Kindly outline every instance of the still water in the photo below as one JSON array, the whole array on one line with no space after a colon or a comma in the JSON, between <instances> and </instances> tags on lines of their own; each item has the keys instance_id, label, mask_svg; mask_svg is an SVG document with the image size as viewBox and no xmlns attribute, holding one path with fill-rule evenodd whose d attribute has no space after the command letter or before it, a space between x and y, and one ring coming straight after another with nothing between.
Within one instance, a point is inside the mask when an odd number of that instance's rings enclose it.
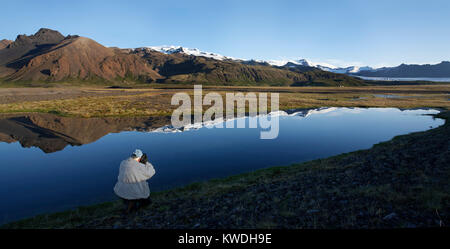
<instances>
[{"instance_id":1,"label":"still water","mask_svg":"<svg viewBox=\"0 0 450 249\"><path fill-rule=\"evenodd\" d=\"M0 223L14 220L41 213L51 212L116 199L113 190L117 175L120 161L128 157L136 147L147 153L157 173L149 182L151 191L157 191L208 179L227 176L271 166L283 165L336 155L341 153L370 148L374 144L388 140L397 135L418 131L422 131L442 125L444 121L425 114L439 113L437 110L401 110L393 108L322 108L313 110L291 111L280 116L279 125L279 137L271 140L260 140L260 128L202 128L180 132L159 132L155 125L155 120L125 120L59 118L45 115L7 118L0 121Z\"/></svg>"},{"instance_id":2,"label":"still water","mask_svg":"<svg viewBox=\"0 0 450 249\"><path fill-rule=\"evenodd\" d=\"M367 80L372 80L391 81L424 81L443 82L450 82L450 78L446 77L416 77L412 78L404 77L374 77L354 75L356 77Z\"/></svg>"}]
</instances>

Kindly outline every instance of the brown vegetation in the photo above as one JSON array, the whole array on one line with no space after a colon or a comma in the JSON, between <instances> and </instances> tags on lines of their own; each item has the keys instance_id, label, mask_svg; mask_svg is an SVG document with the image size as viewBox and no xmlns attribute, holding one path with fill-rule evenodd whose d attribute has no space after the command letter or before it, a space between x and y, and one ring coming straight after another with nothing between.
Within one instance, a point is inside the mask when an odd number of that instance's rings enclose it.
<instances>
[{"instance_id":1,"label":"brown vegetation","mask_svg":"<svg viewBox=\"0 0 450 249\"><path fill-rule=\"evenodd\" d=\"M177 106L170 105L171 96L176 92L185 92L192 95L193 91L191 86L187 88L183 88L165 89L144 88L140 89L115 89L86 87L74 88L11 88L0 88L0 113L24 113L28 112L53 113L65 116L90 117L121 116L163 116L170 115ZM288 87L267 87L263 88L247 87L205 87L203 94L213 91L223 94L227 92L280 92L280 110L299 108L314 108L327 106L344 107L383 107L416 108L423 107L446 108L450 107L449 95L450 91L450 85L427 85L428 86L368 87L304 87L300 88ZM395 96L392 98L387 98L379 95ZM204 105L205 110L209 107Z\"/></svg>"}]
</instances>

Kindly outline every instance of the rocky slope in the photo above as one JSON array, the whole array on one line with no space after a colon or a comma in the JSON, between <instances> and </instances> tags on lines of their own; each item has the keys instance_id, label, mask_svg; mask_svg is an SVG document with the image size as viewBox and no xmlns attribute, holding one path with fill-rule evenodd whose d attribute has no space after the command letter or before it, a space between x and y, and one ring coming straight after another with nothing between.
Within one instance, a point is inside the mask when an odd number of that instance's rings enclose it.
<instances>
[{"instance_id":1,"label":"rocky slope","mask_svg":"<svg viewBox=\"0 0 450 249\"><path fill-rule=\"evenodd\" d=\"M13 74L8 77L15 80L28 80L35 81L42 80L61 81L69 79L86 80L96 78L112 81L116 79L123 79L127 77L140 77L144 81L152 81L161 77L150 68L148 64L139 57L123 53L119 50L107 48L90 39L83 37L67 38L57 45L51 48L51 51L33 58L23 67Z\"/></svg>"},{"instance_id":2,"label":"rocky slope","mask_svg":"<svg viewBox=\"0 0 450 249\"><path fill-rule=\"evenodd\" d=\"M32 57L36 56L46 52L53 46L60 42L65 38L59 32L43 28L33 35L28 36L26 35L18 35L15 41L10 43L6 48L0 50L0 77L5 77L18 70L27 64Z\"/></svg>"},{"instance_id":3,"label":"rocky slope","mask_svg":"<svg viewBox=\"0 0 450 249\"><path fill-rule=\"evenodd\" d=\"M94 41L88 38L76 36L69 36L65 37L56 31L45 29L41 29L33 36L19 35L16 40L4 49L0 50L0 71L2 76L8 81L57 81L80 80L101 80L112 81L128 78L141 80L145 82L155 80L161 77L154 71L153 71L145 61L137 56L128 54L116 49L105 47Z\"/></svg>"},{"instance_id":4,"label":"rocky slope","mask_svg":"<svg viewBox=\"0 0 450 249\"><path fill-rule=\"evenodd\" d=\"M3 49L7 47L8 45L12 43L12 41L5 39L1 40L0 41L0 49Z\"/></svg>"}]
</instances>

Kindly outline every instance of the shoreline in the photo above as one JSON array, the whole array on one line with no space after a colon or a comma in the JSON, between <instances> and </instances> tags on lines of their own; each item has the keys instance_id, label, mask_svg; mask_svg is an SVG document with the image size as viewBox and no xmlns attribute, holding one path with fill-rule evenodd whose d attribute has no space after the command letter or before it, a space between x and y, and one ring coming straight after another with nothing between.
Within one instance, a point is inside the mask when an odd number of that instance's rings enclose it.
<instances>
[{"instance_id":1,"label":"shoreline","mask_svg":"<svg viewBox=\"0 0 450 249\"><path fill-rule=\"evenodd\" d=\"M441 217L440 222L448 226L450 218L450 190L448 179L450 172L450 157L445 145L449 146L448 138L450 133L450 111L444 111L433 116L445 119L445 124L434 129L397 136L389 141L380 143L367 150L361 150L293 165L273 167L228 177L190 184L186 186L159 192L152 193L154 204L131 217L123 217L119 214L121 206L119 201L107 202L57 213L41 215L1 225L2 228L201 228L369 228L418 227L439 227L435 217ZM250 222L241 219L250 215L259 216ZM288 200L279 197L286 193L290 195ZM343 213L336 218L335 209ZM267 219L258 215L265 215L276 218ZM251 214L247 212L249 208L256 208ZM186 208L190 211L179 211L179 207ZM375 183L363 182L365 178ZM374 164L369 169L365 164ZM348 175L354 175L349 182ZM292 224L290 220L300 220ZM202 217L204 213L211 216ZM303 180L298 182L297 176ZM302 194L296 195L297 190ZM228 207L224 211L222 206ZM391 185L397 182L402 184ZM219 220L224 220L221 225Z\"/></svg>"}]
</instances>

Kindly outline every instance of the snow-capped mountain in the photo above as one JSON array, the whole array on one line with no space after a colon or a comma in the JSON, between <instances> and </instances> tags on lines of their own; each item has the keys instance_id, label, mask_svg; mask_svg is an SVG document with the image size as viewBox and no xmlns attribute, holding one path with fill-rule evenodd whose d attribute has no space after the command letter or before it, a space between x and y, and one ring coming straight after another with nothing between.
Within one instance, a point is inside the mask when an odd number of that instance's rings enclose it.
<instances>
[{"instance_id":1,"label":"snow-capped mountain","mask_svg":"<svg viewBox=\"0 0 450 249\"><path fill-rule=\"evenodd\" d=\"M267 63L273 66L285 66L294 67L298 65L300 66L304 66L315 67L325 71L336 73L346 74L357 73L361 71L373 71L374 69L370 67L366 66L362 67L357 66L341 67L337 67L333 65L326 63L319 63L308 61L305 59L301 59L297 60L257 60L257 62L263 63Z\"/></svg>"},{"instance_id":2,"label":"snow-capped mountain","mask_svg":"<svg viewBox=\"0 0 450 249\"><path fill-rule=\"evenodd\" d=\"M189 55L197 56L201 56L211 58L218 60L234 60L234 58L225 56L215 53L208 52L202 51L196 48L188 48L180 46L175 46L171 45L173 46L152 46L146 47L153 50L167 54L178 53L183 53Z\"/></svg>"},{"instance_id":3,"label":"snow-capped mountain","mask_svg":"<svg viewBox=\"0 0 450 249\"><path fill-rule=\"evenodd\" d=\"M309 62L304 59L300 59L298 60L255 60L256 62L263 63L267 63L273 66L283 66L290 65L295 66L293 65L308 66L313 66L309 64Z\"/></svg>"},{"instance_id":4,"label":"snow-capped mountain","mask_svg":"<svg viewBox=\"0 0 450 249\"><path fill-rule=\"evenodd\" d=\"M215 53L202 51L196 48L188 48L180 46L166 45L161 46L153 46L145 47L156 51L161 52L166 54L181 53L188 54L186 55L201 56L211 58L218 60L232 60L248 62L253 61L259 63L266 63L270 65L279 67L284 66L293 67L298 66L302 66L315 67L325 71L336 73L347 74L351 74L358 73L361 71L374 71L374 69L368 66L362 67L357 66L341 67L337 67L328 63L320 62L312 62L305 59L292 60L288 59L274 60L250 60L238 59L231 57L222 55Z\"/></svg>"},{"instance_id":5,"label":"snow-capped mountain","mask_svg":"<svg viewBox=\"0 0 450 249\"><path fill-rule=\"evenodd\" d=\"M343 68L341 67L338 68L338 67L331 68L326 66L319 65L315 66L319 68L322 70L330 72L346 74L358 73L361 71L371 71L375 70L371 67L366 66L362 67L356 66L351 66Z\"/></svg>"}]
</instances>

